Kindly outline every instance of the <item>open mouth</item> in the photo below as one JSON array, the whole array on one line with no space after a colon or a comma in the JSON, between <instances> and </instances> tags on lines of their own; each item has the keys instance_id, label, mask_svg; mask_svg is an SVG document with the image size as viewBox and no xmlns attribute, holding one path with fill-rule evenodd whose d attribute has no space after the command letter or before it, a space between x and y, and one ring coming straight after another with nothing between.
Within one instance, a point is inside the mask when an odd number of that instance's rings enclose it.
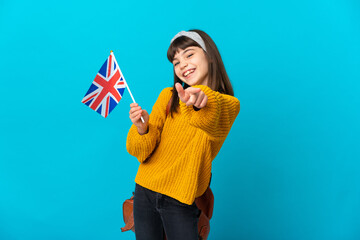
<instances>
[{"instance_id":1,"label":"open mouth","mask_svg":"<svg viewBox=\"0 0 360 240\"><path fill-rule=\"evenodd\" d=\"M190 69L184 72L183 75L185 78L189 77L189 75L193 73L195 70L195 68L191 69Z\"/></svg>"}]
</instances>

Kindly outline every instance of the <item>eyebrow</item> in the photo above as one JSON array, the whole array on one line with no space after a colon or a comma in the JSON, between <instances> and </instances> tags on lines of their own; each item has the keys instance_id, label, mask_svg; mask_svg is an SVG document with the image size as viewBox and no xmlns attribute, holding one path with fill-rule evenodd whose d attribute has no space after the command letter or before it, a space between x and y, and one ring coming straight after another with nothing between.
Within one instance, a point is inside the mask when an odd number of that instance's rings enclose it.
<instances>
[{"instance_id":1,"label":"eyebrow","mask_svg":"<svg viewBox=\"0 0 360 240\"><path fill-rule=\"evenodd\" d=\"M188 48L180 55L183 55L187 52L191 50L195 50L192 48ZM178 59L174 57L173 61Z\"/></svg>"}]
</instances>

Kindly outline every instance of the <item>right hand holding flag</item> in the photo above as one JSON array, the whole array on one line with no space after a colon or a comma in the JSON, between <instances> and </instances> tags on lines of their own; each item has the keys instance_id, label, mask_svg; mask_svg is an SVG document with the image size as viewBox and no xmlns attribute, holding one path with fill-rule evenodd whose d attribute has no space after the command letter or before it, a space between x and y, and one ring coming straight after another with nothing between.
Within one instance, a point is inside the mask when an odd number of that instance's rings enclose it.
<instances>
[{"instance_id":1,"label":"right hand holding flag","mask_svg":"<svg viewBox=\"0 0 360 240\"><path fill-rule=\"evenodd\" d=\"M140 107L137 103L131 103L130 106L130 113L129 111L130 116L129 116L132 122L137 128L140 135L146 134L148 132L148 128L149 116L148 112ZM144 123L142 122L141 117L143 117L144 121Z\"/></svg>"}]
</instances>

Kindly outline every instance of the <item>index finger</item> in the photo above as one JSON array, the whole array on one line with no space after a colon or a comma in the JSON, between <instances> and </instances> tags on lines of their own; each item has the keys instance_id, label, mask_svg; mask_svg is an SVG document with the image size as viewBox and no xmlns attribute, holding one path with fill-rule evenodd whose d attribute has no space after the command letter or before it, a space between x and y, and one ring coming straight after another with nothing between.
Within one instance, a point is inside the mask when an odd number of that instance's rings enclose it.
<instances>
[{"instance_id":1,"label":"index finger","mask_svg":"<svg viewBox=\"0 0 360 240\"><path fill-rule=\"evenodd\" d=\"M181 84L180 83L176 83L175 86L175 87L177 91L181 98L182 97L185 95L185 92Z\"/></svg>"},{"instance_id":2,"label":"index finger","mask_svg":"<svg viewBox=\"0 0 360 240\"><path fill-rule=\"evenodd\" d=\"M137 107L139 105L136 103L132 103L131 102L130 107Z\"/></svg>"}]
</instances>

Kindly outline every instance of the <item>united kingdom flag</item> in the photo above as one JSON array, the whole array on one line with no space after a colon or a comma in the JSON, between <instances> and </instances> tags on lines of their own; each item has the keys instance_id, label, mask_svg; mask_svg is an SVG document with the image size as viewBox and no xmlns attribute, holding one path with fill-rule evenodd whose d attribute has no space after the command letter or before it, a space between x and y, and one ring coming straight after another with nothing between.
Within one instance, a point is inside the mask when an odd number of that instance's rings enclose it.
<instances>
[{"instance_id":1,"label":"united kingdom flag","mask_svg":"<svg viewBox=\"0 0 360 240\"><path fill-rule=\"evenodd\" d=\"M114 109L121 99L126 86L123 76L122 76L120 68L117 66L114 54L112 51L110 55L100 69L95 78L92 84L82 100L82 102L101 115L106 118L110 113Z\"/></svg>"}]
</instances>

